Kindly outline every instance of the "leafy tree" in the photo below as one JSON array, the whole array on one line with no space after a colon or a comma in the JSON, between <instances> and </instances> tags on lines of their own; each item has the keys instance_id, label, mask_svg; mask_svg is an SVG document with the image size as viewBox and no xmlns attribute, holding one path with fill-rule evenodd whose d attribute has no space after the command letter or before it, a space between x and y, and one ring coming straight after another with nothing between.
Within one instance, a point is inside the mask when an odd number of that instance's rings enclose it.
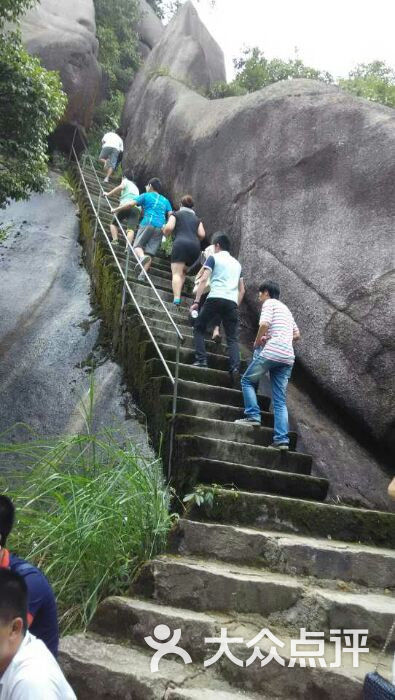
<instances>
[{"instance_id":1,"label":"leafy tree","mask_svg":"<svg viewBox=\"0 0 395 700\"><path fill-rule=\"evenodd\" d=\"M107 83L106 98L98 107L95 112L93 129L90 134L89 140L91 147L96 147L99 133L104 129L114 129L119 123L124 101L124 95L139 66L140 61L137 28L137 23L139 16L138 0L94 0L96 16L97 34L99 42L99 61L102 67Z\"/></svg>"},{"instance_id":2,"label":"leafy tree","mask_svg":"<svg viewBox=\"0 0 395 700\"><path fill-rule=\"evenodd\" d=\"M148 3L156 13L160 19L165 20L170 20L173 16L183 4L186 0L147 0ZM216 5L216 0L209 0L209 2L212 7ZM200 3L200 0L196 1Z\"/></svg>"},{"instance_id":3,"label":"leafy tree","mask_svg":"<svg viewBox=\"0 0 395 700\"><path fill-rule=\"evenodd\" d=\"M282 80L294 78L306 78L320 80L327 82L332 82L332 78L329 73L320 71L304 64L299 57L286 61L276 58L269 60L265 57L258 47L244 50L242 57L233 60L236 71L236 83L248 92L252 92L268 85Z\"/></svg>"},{"instance_id":4,"label":"leafy tree","mask_svg":"<svg viewBox=\"0 0 395 700\"><path fill-rule=\"evenodd\" d=\"M181 0L147 0L148 3L156 13L160 19L170 18L179 8L182 4Z\"/></svg>"},{"instance_id":5,"label":"leafy tree","mask_svg":"<svg viewBox=\"0 0 395 700\"><path fill-rule=\"evenodd\" d=\"M354 70L350 72L348 78L339 80L339 86L343 89L356 95L391 107L395 107L395 71L380 60L367 64L359 64Z\"/></svg>"},{"instance_id":6,"label":"leafy tree","mask_svg":"<svg viewBox=\"0 0 395 700\"><path fill-rule=\"evenodd\" d=\"M42 192L47 184L47 138L56 126L64 111L68 99L62 91L59 77L57 73L45 70L38 59L29 55L23 47L19 33L14 31L5 31L4 26L6 21L14 21L33 4L33 0L2 0L0 23L0 207L4 208L11 198L18 200L26 198L33 192Z\"/></svg>"},{"instance_id":7,"label":"leafy tree","mask_svg":"<svg viewBox=\"0 0 395 700\"><path fill-rule=\"evenodd\" d=\"M15 21L19 16L23 14L35 4L36 4L36 0L1 0L0 17L0 28L3 28L5 23Z\"/></svg>"}]
</instances>

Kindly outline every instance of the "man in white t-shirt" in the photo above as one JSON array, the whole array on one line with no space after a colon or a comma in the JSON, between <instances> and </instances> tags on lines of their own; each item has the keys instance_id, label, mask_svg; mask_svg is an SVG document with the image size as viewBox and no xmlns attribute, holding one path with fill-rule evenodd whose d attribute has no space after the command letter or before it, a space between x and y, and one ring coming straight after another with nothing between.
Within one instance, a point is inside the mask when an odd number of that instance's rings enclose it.
<instances>
[{"instance_id":1,"label":"man in white t-shirt","mask_svg":"<svg viewBox=\"0 0 395 700\"><path fill-rule=\"evenodd\" d=\"M120 157L123 152L123 141L121 137L121 130L117 128L116 132L107 132L102 139L102 149L98 159L102 162L106 175L104 182L109 182L109 179L114 171L117 167L120 161Z\"/></svg>"},{"instance_id":2,"label":"man in white t-shirt","mask_svg":"<svg viewBox=\"0 0 395 700\"><path fill-rule=\"evenodd\" d=\"M64 676L57 662L44 643L32 635L27 630L27 588L23 578L8 569L0 569L0 700L76 700L76 696Z\"/></svg>"},{"instance_id":3,"label":"man in white t-shirt","mask_svg":"<svg viewBox=\"0 0 395 700\"><path fill-rule=\"evenodd\" d=\"M260 379L265 373L269 373L272 392L272 400L274 415L274 435L271 447L282 450L288 450L289 445L288 426L288 413L286 403L286 390L295 359L293 343L300 338L299 330L290 311L286 305L279 301L280 289L277 283L268 281L261 284L259 288L259 300L263 302L258 332L254 344L254 354L253 359L243 376L241 382L245 407L245 417L234 422L246 425L261 425L261 416L256 394L256 390Z\"/></svg>"},{"instance_id":4,"label":"man in white t-shirt","mask_svg":"<svg viewBox=\"0 0 395 700\"><path fill-rule=\"evenodd\" d=\"M195 300L191 307L192 311L199 309L199 302L207 287L210 283L210 291L194 325L194 339L196 360L193 366L202 367L207 367L207 356L204 336L207 326L213 322L222 323L225 330L229 356L229 368L232 386L236 388L240 387L240 377L239 373L240 361L240 355L238 341L238 334L239 320L238 307L241 303L245 292L242 269L240 263L230 255L230 240L226 233L218 232L213 236L214 255L208 257L203 266L203 273L196 291Z\"/></svg>"}]
</instances>

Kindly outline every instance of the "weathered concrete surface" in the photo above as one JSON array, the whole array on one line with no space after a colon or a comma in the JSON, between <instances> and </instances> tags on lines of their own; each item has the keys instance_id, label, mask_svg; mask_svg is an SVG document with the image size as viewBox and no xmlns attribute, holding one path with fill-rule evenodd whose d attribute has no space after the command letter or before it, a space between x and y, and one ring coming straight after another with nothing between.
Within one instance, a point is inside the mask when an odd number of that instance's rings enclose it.
<instances>
[{"instance_id":1,"label":"weathered concrete surface","mask_svg":"<svg viewBox=\"0 0 395 700\"><path fill-rule=\"evenodd\" d=\"M372 435L382 445L392 446L393 406L393 285L391 247L395 215L395 116L391 109L352 96L319 82L306 80L284 81L244 97L210 101L186 86L193 85L205 90L220 67L216 52L207 50L202 27L191 3L187 2L148 58L129 91L122 122L127 131L125 163L133 166L140 180L159 173L167 191L175 202L184 191L192 191L209 232L222 228L230 232L245 273L249 313L255 322L257 310L256 289L263 276L278 279L283 288L283 300L292 307L303 334L297 350L299 361L316 383L319 391L336 402L340 420L350 414L361 432ZM182 37L187 35L191 51L180 51Z\"/></svg>"},{"instance_id":2,"label":"weathered concrete surface","mask_svg":"<svg viewBox=\"0 0 395 700\"><path fill-rule=\"evenodd\" d=\"M300 575L330 580L350 581L374 588L395 588L395 552L389 549L379 549L363 545L290 534L256 530L227 525L199 522L181 519L177 528L173 533L173 546L176 553L186 556L204 556L225 561L260 567L264 567L294 576Z\"/></svg>"},{"instance_id":3,"label":"weathered concrete surface","mask_svg":"<svg viewBox=\"0 0 395 700\"><path fill-rule=\"evenodd\" d=\"M222 679L216 676L211 669L205 669L194 664L186 664L177 656L161 659L158 671L154 673L149 669L153 652L145 643L143 650L136 647L126 648L117 644L106 644L102 639L83 635L77 635L72 637L67 637L61 642L60 653L60 663L79 700L91 700L92 696L100 700L162 700L196 698L200 700L215 698L222 700L258 700L258 696L233 689ZM260 695L260 700L266 699Z\"/></svg>"},{"instance_id":4,"label":"weathered concrete surface","mask_svg":"<svg viewBox=\"0 0 395 700\"><path fill-rule=\"evenodd\" d=\"M14 203L0 214L1 223L12 228L5 242L0 248L0 274L2 282L2 293L0 299L0 432L10 429L8 436L9 440L26 439L26 431L20 427L11 429L16 422L23 422L42 435L52 435L77 432L85 427L81 411L81 399L90 384L85 365L92 359L100 364L95 373L96 415L96 426L120 426L138 443L147 446L145 432L135 420L126 421L125 402L130 402L129 394L123 393L121 369L105 357L98 346L100 323L93 311L90 298L90 279L81 262L81 250L78 240L78 220L68 194L57 185L56 177L52 176L52 191L32 197L29 202ZM134 407L130 403L130 414Z\"/></svg>"},{"instance_id":5,"label":"weathered concrete surface","mask_svg":"<svg viewBox=\"0 0 395 700\"><path fill-rule=\"evenodd\" d=\"M93 0L69 0L62 2L55 0L41 0L39 4L28 11L21 21L22 38L29 52L39 57L46 68L59 71L64 89L69 98L64 120L67 124L78 124L85 127L90 125L94 107L101 97L102 85L102 72L97 60L98 46L96 35L95 14Z\"/></svg>"}]
</instances>

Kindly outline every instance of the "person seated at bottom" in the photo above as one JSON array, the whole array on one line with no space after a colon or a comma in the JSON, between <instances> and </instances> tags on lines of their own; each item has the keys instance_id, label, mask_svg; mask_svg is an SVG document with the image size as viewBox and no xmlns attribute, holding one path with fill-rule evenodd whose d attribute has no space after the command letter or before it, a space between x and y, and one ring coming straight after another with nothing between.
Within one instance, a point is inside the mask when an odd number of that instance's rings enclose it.
<instances>
[{"instance_id":1,"label":"person seated at bottom","mask_svg":"<svg viewBox=\"0 0 395 700\"><path fill-rule=\"evenodd\" d=\"M288 382L291 375L295 357L292 343L300 339L300 332L288 307L279 300L280 290L278 283L267 281L261 284L259 288L259 301L263 302L260 319L260 323L254 345L254 355L252 361L241 379L241 384L245 408L245 418L237 419L234 423L246 425L261 425L261 415L256 393L259 381L265 373L269 373L272 392L272 399L274 415L274 435L271 447L282 450L288 450L289 445L288 426L288 413L286 403L286 394Z\"/></svg>"},{"instance_id":2,"label":"person seated at bottom","mask_svg":"<svg viewBox=\"0 0 395 700\"><path fill-rule=\"evenodd\" d=\"M11 532L15 521L15 508L9 497L4 494L0 494L0 570L7 569L20 575L25 581L28 592L28 625L32 633L44 642L52 654L56 657L58 650L59 636L56 601L53 591L46 577L38 568L18 557L6 548L7 539Z\"/></svg>"},{"instance_id":3,"label":"person seated at bottom","mask_svg":"<svg viewBox=\"0 0 395 700\"><path fill-rule=\"evenodd\" d=\"M161 181L157 178L151 178L146 186L146 193L135 197L132 206L141 206L144 210L144 214L139 226L134 243L134 250L139 260L135 266L136 272L140 270L138 277L139 280L143 280L145 276L143 268L148 271L151 264L151 257L156 255L161 245L163 236L163 228L172 209L171 202L160 193L162 188Z\"/></svg>"},{"instance_id":4,"label":"person seated at bottom","mask_svg":"<svg viewBox=\"0 0 395 700\"><path fill-rule=\"evenodd\" d=\"M124 176L120 184L107 193L107 198L120 194L120 202L119 206L111 210L114 215L113 219L110 225L110 230L112 238L112 245L116 246L119 242L118 236L119 230L117 219L121 225L126 224L128 241L132 244L135 231L138 225L141 211L138 207L134 207L131 203L134 202L135 197L139 195L139 189L133 181L131 173L127 171Z\"/></svg>"},{"instance_id":5,"label":"person seated at bottom","mask_svg":"<svg viewBox=\"0 0 395 700\"><path fill-rule=\"evenodd\" d=\"M174 239L171 256L172 286L175 305L180 305L182 289L185 281L187 269L199 260L201 252L200 241L205 238L205 230L202 222L195 213L193 198L189 195L184 195L181 200L181 206L179 210L170 214L168 221L163 230L165 236L169 236L173 233Z\"/></svg>"},{"instance_id":6,"label":"person seated at bottom","mask_svg":"<svg viewBox=\"0 0 395 700\"><path fill-rule=\"evenodd\" d=\"M1 700L76 700L76 696L64 676L57 662L43 642L27 631L27 604L28 596L26 584L22 577L6 569L0 569L0 694Z\"/></svg>"}]
</instances>

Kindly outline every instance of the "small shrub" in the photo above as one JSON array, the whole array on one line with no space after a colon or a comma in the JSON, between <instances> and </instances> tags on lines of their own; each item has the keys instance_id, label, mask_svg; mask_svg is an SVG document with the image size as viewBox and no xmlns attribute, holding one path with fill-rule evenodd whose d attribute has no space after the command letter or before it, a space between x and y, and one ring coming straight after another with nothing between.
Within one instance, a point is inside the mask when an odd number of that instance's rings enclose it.
<instances>
[{"instance_id":1,"label":"small shrub","mask_svg":"<svg viewBox=\"0 0 395 700\"><path fill-rule=\"evenodd\" d=\"M88 419L86 434L45 441L36 439L19 445L0 444L0 454L15 453L24 467L20 477L14 473L0 479L0 486L14 501L18 518L9 544L12 550L40 567L50 580L57 598L61 628L63 633L85 628L91 619L99 602L108 595L125 594L142 563L163 551L172 521L169 511L169 491L165 485L160 461L146 458L120 431L112 430L95 434L90 432Z\"/></svg>"}]
</instances>

